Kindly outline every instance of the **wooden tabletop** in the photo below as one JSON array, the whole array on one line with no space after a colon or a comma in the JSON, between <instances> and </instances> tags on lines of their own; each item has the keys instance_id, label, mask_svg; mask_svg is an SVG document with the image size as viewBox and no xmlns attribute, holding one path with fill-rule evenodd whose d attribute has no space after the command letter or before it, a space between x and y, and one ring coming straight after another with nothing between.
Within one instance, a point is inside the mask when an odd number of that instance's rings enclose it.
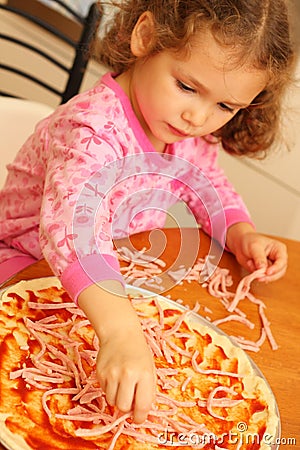
<instances>
[{"instance_id":1,"label":"wooden tabletop","mask_svg":"<svg viewBox=\"0 0 300 450\"><path fill-rule=\"evenodd\" d=\"M299 274L300 266L300 241L281 239L287 245L289 256L289 265L286 275L280 280L267 284L254 282L251 287L251 291L266 304L266 313L271 325L272 332L280 348L274 352L266 341L258 353L249 352L250 356L260 369L267 379L276 398L280 414L282 430L281 435L281 448L296 450L300 445L300 353L299 349L300 333L300 278ZM173 287L163 295L170 295L172 299L182 299L186 304L193 306L196 302L200 303L202 314L205 306L213 312L209 315L214 320L224 316L224 309L218 300L210 296L207 291L196 282L185 283ZM240 307L257 326L253 330L249 330L245 326L231 322L220 326L227 334L241 334L247 338L253 340L258 340L260 326L257 312L253 305L245 301ZM160 257L170 265L175 261L181 246L181 233L179 229L164 229L165 249ZM52 275L51 271L45 261L41 261L24 270L8 281L7 285L13 284L21 280L43 277ZM218 266L229 269L234 281L232 291L245 273L236 262L234 257L225 251ZM131 237L132 245L137 249L144 247L149 247L148 233L142 233ZM210 246L210 239L200 231L200 240L199 257L207 256ZM185 230L192 235L192 230ZM4 448L0 445L0 450Z\"/></svg>"}]
</instances>

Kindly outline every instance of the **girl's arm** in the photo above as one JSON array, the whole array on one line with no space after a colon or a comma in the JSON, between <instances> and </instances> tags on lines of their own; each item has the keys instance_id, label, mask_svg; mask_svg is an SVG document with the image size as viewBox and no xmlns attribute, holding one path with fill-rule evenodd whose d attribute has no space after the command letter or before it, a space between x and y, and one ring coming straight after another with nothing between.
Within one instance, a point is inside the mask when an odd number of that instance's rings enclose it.
<instances>
[{"instance_id":1,"label":"girl's arm","mask_svg":"<svg viewBox=\"0 0 300 450\"><path fill-rule=\"evenodd\" d=\"M133 418L136 423L141 423L146 419L154 399L155 389L155 371L153 359L150 349L147 344L137 315L119 282L113 281L106 281L98 285L94 284L82 291L78 298L78 303L90 321L100 341L100 349L97 360L97 374L101 387L105 392L108 403L123 412L133 411Z\"/></svg>"}]
</instances>

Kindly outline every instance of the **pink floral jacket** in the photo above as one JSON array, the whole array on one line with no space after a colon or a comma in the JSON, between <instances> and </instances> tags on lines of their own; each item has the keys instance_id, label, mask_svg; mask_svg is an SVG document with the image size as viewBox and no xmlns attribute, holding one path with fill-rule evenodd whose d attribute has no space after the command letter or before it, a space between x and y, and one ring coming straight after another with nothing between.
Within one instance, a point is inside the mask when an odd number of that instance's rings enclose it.
<instances>
[{"instance_id":1,"label":"pink floral jacket","mask_svg":"<svg viewBox=\"0 0 300 450\"><path fill-rule=\"evenodd\" d=\"M247 209L217 164L218 145L197 137L168 146L164 154L158 154L153 148L137 119L128 98L110 74L105 74L95 87L75 97L37 125L36 130L23 145L12 164L8 166L8 175L5 186L0 193L0 262L9 259L19 253L31 255L38 259L45 257L53 270L74 300L83 289L94 282L109 279L122 280L114 247L114 240L140 231L163 227L167 211L171 205L179 201L184 201L191 212L190 218L202 226L205 231L223 244L228 226L238 222L251 222Z\"/></svg>"}]
</instances>

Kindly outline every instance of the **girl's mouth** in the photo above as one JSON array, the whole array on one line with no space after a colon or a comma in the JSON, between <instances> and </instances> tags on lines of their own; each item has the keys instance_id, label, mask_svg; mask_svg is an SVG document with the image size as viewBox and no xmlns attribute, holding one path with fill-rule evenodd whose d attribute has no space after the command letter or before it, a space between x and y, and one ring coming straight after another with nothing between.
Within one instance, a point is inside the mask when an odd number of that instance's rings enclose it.
<instances>
[{"instance_id":1,"label":"girl's mouth","mask_svg":"<svg viewBox=\"0 0 300 450\"><path fill-rule=\"evenodd\" d=\"M176 128L169 124L168 125L168 126L171 132L177 136L184 138L189 136L189 134L182 131Z\"/></svg>"}]
</instances>

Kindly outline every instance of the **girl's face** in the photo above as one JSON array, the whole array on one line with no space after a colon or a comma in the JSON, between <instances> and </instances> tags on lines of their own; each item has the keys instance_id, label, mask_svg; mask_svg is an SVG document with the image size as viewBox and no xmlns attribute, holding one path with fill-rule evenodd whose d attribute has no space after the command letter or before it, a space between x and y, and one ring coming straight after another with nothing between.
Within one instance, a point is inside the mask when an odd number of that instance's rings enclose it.
<instances>
[{"instance_id":1,"label":"girl's face","mask_svg":"<svg viewBox=\"0 0 300 450\"><path fill-rule=\"evenodd\" d=\"M116 79L126 91L130 99L134 110L146 134L156 150L162 152L166 145L188 138L207 135L220 128L229 121L242 108L246 108L265 86L266 82L266 77L264 72L246 66L235 68L230 66L231 52L219 46L211 35L207 33L202 35L198 45L193 47L189 56L180 59L178 54L168 51L164 51L156 55L137 61L133 68Z\"/></svg>"}]
</instances>

